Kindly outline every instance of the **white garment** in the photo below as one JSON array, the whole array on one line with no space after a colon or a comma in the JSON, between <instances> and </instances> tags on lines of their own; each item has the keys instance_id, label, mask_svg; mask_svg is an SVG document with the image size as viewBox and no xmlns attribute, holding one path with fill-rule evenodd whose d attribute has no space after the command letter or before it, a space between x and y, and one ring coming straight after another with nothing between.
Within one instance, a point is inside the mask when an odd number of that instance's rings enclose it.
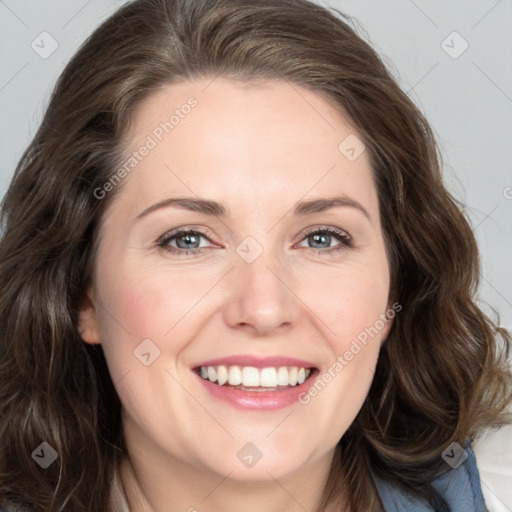
<instances>
[{"instance_id":1,"label":"white garment","mask_svg":"<svg viewBox=\"0 0 512 512\"><path fill-rule=\"evenodd\" d=\"M114 471L113 477L113 481L111 491L111 512L130 512L120 477L118 471Z\"/></svg>"}]
</instances>

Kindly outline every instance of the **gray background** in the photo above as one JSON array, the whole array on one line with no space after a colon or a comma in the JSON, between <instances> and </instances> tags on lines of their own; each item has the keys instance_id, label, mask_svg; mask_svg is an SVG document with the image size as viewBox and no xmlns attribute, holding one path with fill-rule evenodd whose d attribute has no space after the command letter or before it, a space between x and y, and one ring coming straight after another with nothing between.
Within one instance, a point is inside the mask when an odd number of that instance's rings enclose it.
<instances>
[{"instance_id":1,"label":"gray background","mask_svg":"<svg viewBox=\"0 0 512 512\"><path fill-rule=\"evenodd\" d=\"M358 32L373 45L391 68L395 77L429 120L437 136L444 159L444 171L448 187L467 207L481 249L483 272L480 293L482 307L489 312L491 307L499 312L502 325L512 330L512 156L511 152L512 96L512 0L331 0L327 3L354 17L362 24ZM4 193L18 160L37 128L55 80L78 46L100 22L124 2L109 0L0 0L0 106L2 117L0 140L0 197ZM512 426L484 437L475 447L484 494L490 512L512 512L512 454L508 456L512 442ZM47 31L58 45L52 54L43 59L40 53L52 50L50 36L39 36Z\"/></svg>"},{"instance_id":2,"label":"gray background","mask_svg":"<svg viewBox=\"0 0 512 512\"><path fill-rule=\"evenodd\" d=\"M489 312L491 306L499 312L502 325L512 328L512 162L510 137L512 125L512 3L508 0L387 0L331 0L322 4L335 7L357 19L360 24L359 33L377 49L403 88L424 113L436 132L445 161L444 171L449 189L466 204L481 248L483 268L481 291L482 306ZM0 70L0 106L2 117L0 140L1 163L0 174L0 196L5 191L19 157L35 132L56 78L78 46L104 18L125 2L121 0L0 0ZM52 42L48 37L39 35L47 31L59 46L46 59L31 47L39 44L40 51L50 51Z\"/></svg>"}]
</instances>

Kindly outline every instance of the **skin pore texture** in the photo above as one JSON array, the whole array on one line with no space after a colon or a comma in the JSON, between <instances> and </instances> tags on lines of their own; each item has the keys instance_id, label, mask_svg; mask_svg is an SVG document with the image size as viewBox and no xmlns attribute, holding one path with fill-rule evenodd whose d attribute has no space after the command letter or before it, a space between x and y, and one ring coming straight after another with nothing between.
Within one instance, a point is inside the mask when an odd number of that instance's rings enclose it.
<instances>
[{"instance_id":1,"label":"skin pore texture","mask_svg":"<svg viewBox=\"0 0 512 512\"><path fill-rule=\"evenodd\" d=\"M311 361L321 375L329 370L362 331L373 325L387 311L390 276L379 216L378 198L366 152L351 162L337 147L349 134L358 134L324 98L303 88L279 80L250 86L219 77L168 85L143 101L135 112L129 140L131 153L141 147L150 135L157 143L121 183L103 219L93 281L79 315L80 330L87 343L101 343L123 410L123 425L129 456L121 466L121 477L131 512L205 511L286 512L316 509L320 503L335 447L360 410L370 387L381 344L390 330L390 320L308 404L296 403L276 410L247 410L233 407L209 394L193 368L203 361L236 355L285 356ZM167 205L136 218L151 206L174 197L204 198L224 205L224 217ZM293 210L300 201L340 196L359 205L347 204L298 216ZM192 96L198 104L158 141L152 132ZM181 228L202 232L189 249L202 248L200 254L186 254L186 235L167 240L166 247L158 245L161 237ZM133 352L147 338L161 353L146 367ZM248 468L236 454L249 442L263 454L256 464ZM236 249L248 237L253 237L247 246L253 255L259 245L264 251L249 264ZM315 243L314 233L325 228L339 230L344 238L329 234Z\"/></svg>"}]
</instances>

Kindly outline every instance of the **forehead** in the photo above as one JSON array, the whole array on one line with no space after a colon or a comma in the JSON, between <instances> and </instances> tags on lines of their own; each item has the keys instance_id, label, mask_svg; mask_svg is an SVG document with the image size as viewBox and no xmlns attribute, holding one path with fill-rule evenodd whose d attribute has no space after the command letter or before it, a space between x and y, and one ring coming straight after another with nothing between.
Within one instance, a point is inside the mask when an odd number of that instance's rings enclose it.
<instances>
[{"instance_id":1,"label":"forehead","mask_svg":"<svg viewBox=\"0 0 512 512\"><path fill-rule=\"evenodd\" d=\"M123 194L134 210L140 210L150 201L160 200L166 195L196 195L226 202L240 208L271 207L275 202L294 203L303 197L340 193L354 195L370 209L377 200L370 167L361 136L342 113L319 95L297 85L282 81L268 82L249 86L220 77L167 85L140 103L134 113L129 139L130 154L146 147L123 184ZM349 146L355 147L355 152L348 153Z\"/></svg>"}]
</instances>

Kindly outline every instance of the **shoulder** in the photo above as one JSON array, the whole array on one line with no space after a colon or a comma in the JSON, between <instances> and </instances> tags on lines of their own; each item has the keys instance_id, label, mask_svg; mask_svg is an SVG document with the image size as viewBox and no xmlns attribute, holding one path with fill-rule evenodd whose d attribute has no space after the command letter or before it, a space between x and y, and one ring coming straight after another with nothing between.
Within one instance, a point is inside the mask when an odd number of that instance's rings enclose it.
<instances>
[{"instance_id":1,"label":"shoulder","mask_svg":"<svg viewBox=\"0 0 512 512\"><path fill-rule=\"evenodd\" d=\"M459 445L451 446L443 452L444 457L448 464L453 464L453 468L433 482L433 486L436 490L447 502L450 506L453 512L463 511L468 512L486 512L486 508L481 486L480 477L477 465L476 458L469 441L468 440L463 448Z\"/></svg>"},{"instance_id":2,"label":"shoulder","mask_svg":"<svg viewBox=\"0 0 512 512\"><path fill-rule=\"evenodd\" d=\"M446 501L450 508L450 512L487 512L487 510L482 492L479 474L474 453L469 439L463 447L454 443L443 453L443 457L451 469L435 480L432 485L439 495ZM374 476L375 483L386 512L434 512L431 506L425 502L407 494L388 483L381 480Z\"/></svg>"}]
</instances>

